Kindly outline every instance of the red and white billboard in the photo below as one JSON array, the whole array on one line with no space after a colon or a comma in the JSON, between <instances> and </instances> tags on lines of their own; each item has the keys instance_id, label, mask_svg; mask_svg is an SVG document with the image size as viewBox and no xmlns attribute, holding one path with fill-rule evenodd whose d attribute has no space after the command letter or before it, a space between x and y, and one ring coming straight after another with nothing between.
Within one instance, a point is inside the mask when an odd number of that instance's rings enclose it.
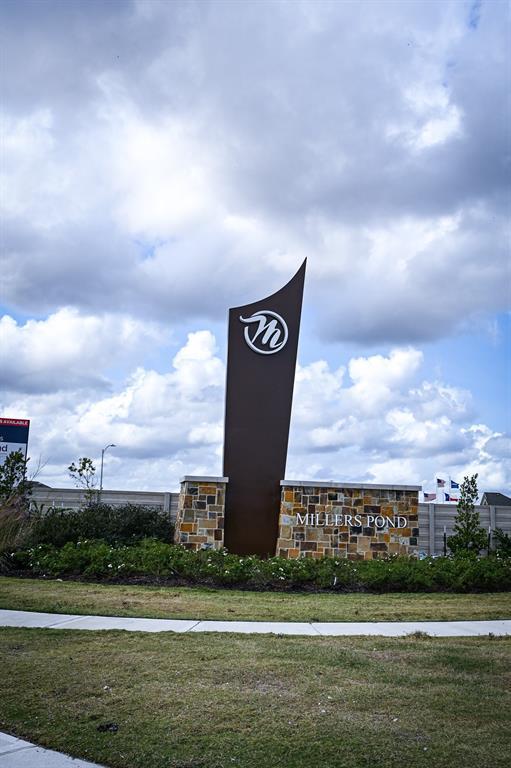
<instances>
[{"instance_id":1,"label":"red and white billboard","mask_svg":"<svg viewBox=\"0 0 511 768\"><path fill-rule=\"evenodd\" d=\"M28 440L30 420L13 418L0 418L0 464L3 464L6 458L10 453L21 450L26 460L27 454Z\"/></svg>"}]
</instances>

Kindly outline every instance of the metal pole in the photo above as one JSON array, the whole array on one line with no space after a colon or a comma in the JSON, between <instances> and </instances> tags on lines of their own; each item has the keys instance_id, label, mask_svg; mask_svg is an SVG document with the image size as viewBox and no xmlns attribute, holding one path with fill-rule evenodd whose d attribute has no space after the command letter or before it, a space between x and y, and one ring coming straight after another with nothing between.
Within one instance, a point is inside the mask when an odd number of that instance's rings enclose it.
<instances>
[{"instance_id":1,"label":"metal pole","mask_svg":"<svg viewBox=\"0 0 511 768\"><path fill-rule=\"evenodd\" d=\"M116 447L115 444L109 444L102 449L101 454L100 478L99 498L101 495L103 488L103 475L104 459L104 455L106 451L109 447Z\"/></svg>"},{"instance_id":2,"label":"metal pole","mask_svg":"<svg viewBox=\"0 0 511 768\"><path fill-rule=\"evenodd\" d=\"M428 506L428 512L429 534L429 555L431 556L435 554L435 505L431 502Z\"/></svg>"},{"instance_id":3,"label":"metal pole","mask_svg":"<svg viewBox=\"0 0 511 768\"><path fill-rule=\"evenodd\" d=\"M100 479L100 493L102 492L103 482L103 473L104 455L106 448L103 448L101 454L101 458Z\"/></svg>"}]
</instances>

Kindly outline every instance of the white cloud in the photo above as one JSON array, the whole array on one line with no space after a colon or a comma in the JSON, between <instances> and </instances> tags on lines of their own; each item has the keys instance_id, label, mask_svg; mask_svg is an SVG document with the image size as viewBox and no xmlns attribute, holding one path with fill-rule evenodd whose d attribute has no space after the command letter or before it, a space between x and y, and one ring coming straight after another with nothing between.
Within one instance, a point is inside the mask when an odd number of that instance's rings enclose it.
<instances>
[{"instance_id":1,"label":"white cloud","mask_svg":"<svg viewBox=\"0 0 511 768\"><path fill-rule=\"evenodd\" d=\"M423 380L418 386L415 379L422 376L422 354L414 348L394 349L388 356L379 355L353 358L348 365L350 380L343 385L342 376L333 372L324 361L299 368L297 373L287 476L304 479L363 480L370 482L423 483L427 486L432 483L440 465L443 473L458 477L480 468L481 481L491 487L505 487L511 483L511 474L506 464L509 438L494 434L486 425L472 426L473 408L470 393L442 382Z\"/></svg>"},{"instance_id":2,"label":"white cloud","mask_svg":"<svg viewBox=\"0 0 511 768\"><path fill-rule=\"evenodd\" d=\"M171 371L162 374L138 367L115 394L103 397L76 391L50 395L15 395L6 401L3 410L7 415L29 413L31 421L30 453L48 463L45 474L53 483L61 484L67 481L62 469L80 454L96 458L101 447L112 442L116 447L109 452L108 461L114 470L118 487L144 488L177 486L178 477L167 468L184 466L188 474L198 467L215 465L215 473L220 474L218 446L221 441L225 368L223 362L215 355L216 346L214 338L208 330L188 335L188 341L174 357Z\"/></svg>"},{"instance_id":3,"label":"white cloud","mask_svg":"<svg viewBox=\"0 0 511 768\"><path fill-rule=\"evenodd\" d=\"M471 418L473 411L472 395L466 390L439 382L423 381L420 387L410 389L410 397L414 402L414 407L421 419L440 420L447 415L451 421L465 423Z\"/></svg>"},{"instance_id":4,"label":"white cloud","mask_svg":"<svg viewBox=\"0 0 511 768\"><path fill-rule=\"evenodd\" d=\"M140 10L140 4L109 4L90 13L72 4L80 23L70 26L51 3L27 15L5 7L6 53L11 74L5 85L4 125L5 287L6 301L28 313L53 312L68 304L90 313L104 308L151 318L219 318L226 306L249 300L270 281L277 287L309 255L310 296L319 308L319 328L324 337L371 343L411 343L448 334L480 313L490 314L509 305L503 279L506 267L505 164L507 138L503 113L507 52L501 4L484 7L476 36L470 28L464 4L372 4L370 24L363 8L351 3L245 4L213 3L209 12L176 2ZM456 303L451 300L451 275L461 281Z\"/></svg>"},{"instance_id":5,"label":"white cloud","mask_svg":"<svg viewBox=\"0 0 511 768\"><path fill-rule=\"evenodd\" d=\"M451 103L446 88L440 86L434 79L426 84L416 83L404 92L404 98L409 104L412 116L408 123L405 121L397 125L391 123L387 129L387 135L389 139L400 138L407 147L412 151L420 152L442 144L452 139L461 138L463 134L462 124L462 112L457 105Z\"/></svg>"},{"instance_id":6,"label":"white cloud","mask_svg":"<svg viewBox=\"0 0 511 768\"><path fill-rule=\"evenodd\" d=\"M387 404L394 391L412 378L417 371L422 361L422 353L414 349L397 349L392 351L388 357L377 355L366 358L363 357L352 359L349 364L350 377L354 382L350 392L354 405L369 413Z\"/></svg>"},{"instance_id":7,"label":"white cloud","mask_svg":"<svg viewBox=\"0 0 511 768\"><path fill-rule=\"evenodd\" d=\"M407 477L409 484L420 484L420 475L417 471L417 467L413 460L406 458L399 458L397 459L388 459L371 464L368 468L368 475L372 478L372 482L385 484L394 482L398 482L397 478Z\"/></svg>"},{"instance_id":8,"label":"white cloud","mask_svg":"<svg viewBox=\"0 0 511 768\"><path fill-rule=\"evenodd\" d=\"M16 391L48 392L81 387L103 388L109 384L102 372L105 368L142 349L146 343L161 340L163 335L155 324L137 321L132 317L109 315L100 316L82 315L74 308L64 308L51 315L45 320L28 320L22 325L6 314L0 320L0 338L2 343L1 364L1 381L4 388Z\"/></svg>"}]
</instances>

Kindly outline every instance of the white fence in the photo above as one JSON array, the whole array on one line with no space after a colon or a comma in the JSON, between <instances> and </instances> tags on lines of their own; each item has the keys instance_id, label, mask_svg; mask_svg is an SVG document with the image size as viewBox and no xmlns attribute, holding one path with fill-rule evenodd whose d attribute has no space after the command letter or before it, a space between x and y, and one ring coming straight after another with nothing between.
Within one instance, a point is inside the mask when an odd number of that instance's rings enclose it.
<instances>
[{"instance_id":1,"label":"white fence","mask_svg":"<svg viewBox=\"0 0 511 768\"><path fill-rule=\"evenodd\" d=\"M179 494L167 492L135 491L120 491L102 490L101 495L101 502L109 505L116 506L127 504L134 504L157 508L170 515L170 519L174 522L177 512ZM31 499L33 504L40 508L46 509L50 508L79 509L86 503L86 494L84 490L73 488L51 488L37 487L33 489Z\"/></svg>"},{"instance_id":2,"label":"white fence","mask_svg":"<svg viewBox=\"0 0 511 768\"><path fill-rule=\"evenodd\" d=\"M453 534L453 530L456 513L456 504L435 504L421 503L419 507L419 550L432 555L443 554L444 546L444 529L448 537ZM490 527L493 532L498 527L508 534L511 534L511 506L476 506L482 527L486 530Z\"/></svg>"}]
</instances>

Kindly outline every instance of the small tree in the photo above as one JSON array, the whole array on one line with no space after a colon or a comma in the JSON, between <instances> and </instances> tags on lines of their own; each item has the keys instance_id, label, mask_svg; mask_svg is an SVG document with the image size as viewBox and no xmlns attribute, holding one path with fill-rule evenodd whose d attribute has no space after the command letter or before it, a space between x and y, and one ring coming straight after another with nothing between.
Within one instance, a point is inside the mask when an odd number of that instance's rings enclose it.
<instances>
[{"instance_id":1,"label":"small tree","mask_svg":"<svg viewBox=\"0 0 511 768\"><path fill-rule=\"evenodd\" d=\"M74 462L68 467L68 472L70 476L74 481L76 486L85 490L85 497L88 505L93 504L97 499L97 493L96 489L97 483L97 479L95 475L96 470L92 460L86 457L80 457L76 465Z\"/></svg>"},{"instance_id":2,"label":"small tree","mask_svg":"<svg viewBox=\"0 0 511 768\"><path fill-rule=\"evenodd\" d=\"M460 497L457 506L457 513L454 526L454 534L448 538L448 546L455 555L469 552L477 553L487 545L487 536L485 530L481 527L478 513L475 509L475 502L478 496L477 479L477 474L465 477L460 487Z\"/></svg>"},{"instance_id":3,"label":"small tree","mask_svg":"<svg viewBox=\"0 0 511 768\"><path fill-rule=\"evenodd\" d=\"M19 544L28 525L27 521L30 501L31 483L27 479L26 469L28 461L21 450L10 453L0 467L0 570L2 570L2 553L13 548Z\"/></svg>"},{"instance_id":4,"label":"small tree","mask_svg":"<svg viewBox=\"0 0 511 768\"><path fill-rule=\"evenodd\" d=\"M30 490L30 484L28 480L26 471L28 462L21 450L16 450L7 455L4 462L0 466L0 504L2 507L7 506L28 506L28 497Z\"/></svg>"}]
</instances>

